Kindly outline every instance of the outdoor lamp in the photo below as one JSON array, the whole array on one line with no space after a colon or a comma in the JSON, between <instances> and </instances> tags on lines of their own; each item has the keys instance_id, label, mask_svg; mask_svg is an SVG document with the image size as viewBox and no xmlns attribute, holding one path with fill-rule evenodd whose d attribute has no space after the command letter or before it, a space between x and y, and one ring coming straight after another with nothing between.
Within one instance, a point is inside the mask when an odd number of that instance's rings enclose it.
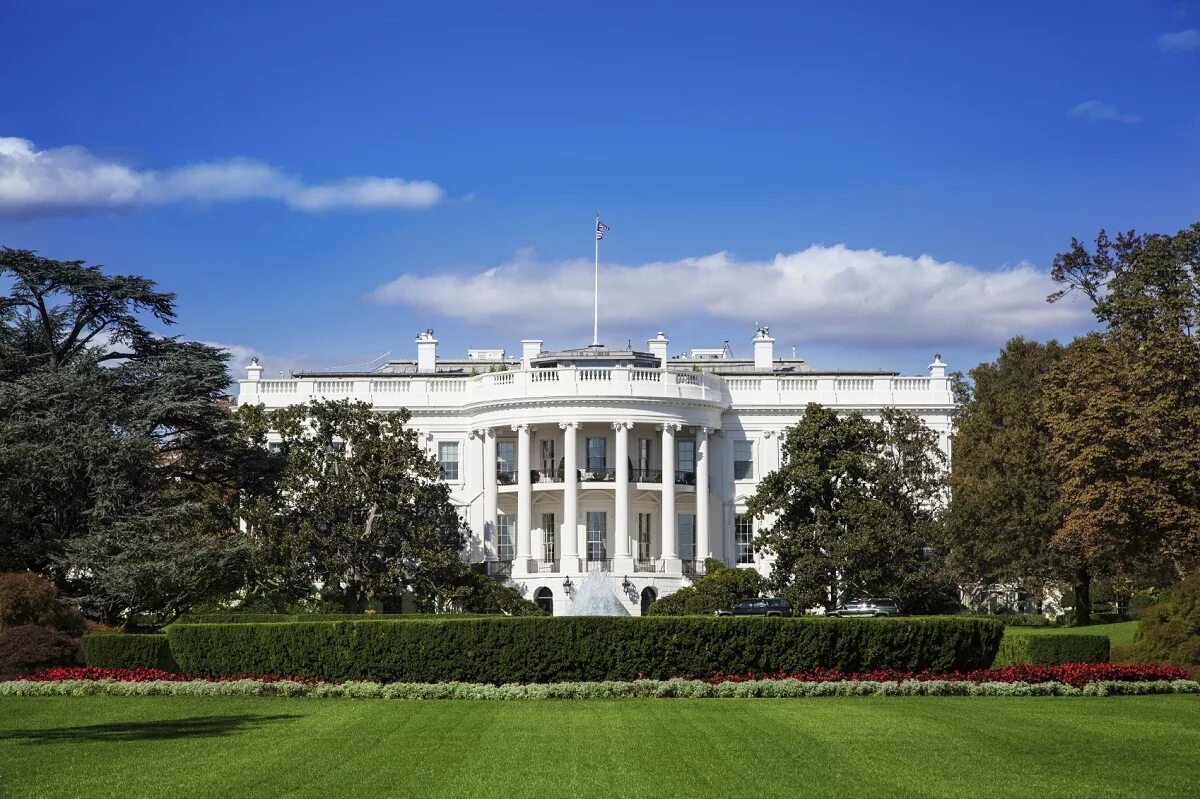
<instances>
[{"instance_id":1,"label":"outdoor lamp","mask_svg":"<svg viewBox=\"0 0 1200 799\"><path fill-rule=\"evenodd\" d=\"M564 591L568 596L572 593L573 589L573 584L570 577L565 577L563 583L563 587Z\"/></svg>"}]
</instances>

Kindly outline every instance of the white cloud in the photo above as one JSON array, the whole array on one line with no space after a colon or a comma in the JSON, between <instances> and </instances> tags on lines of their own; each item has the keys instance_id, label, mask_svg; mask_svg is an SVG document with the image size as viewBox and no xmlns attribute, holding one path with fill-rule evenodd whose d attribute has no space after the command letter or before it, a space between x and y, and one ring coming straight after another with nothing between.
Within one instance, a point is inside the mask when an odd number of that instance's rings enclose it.
<instances>
[{"instance_id":1,"label":"white cloud","mask_svg":"<svg viewBox=\"0 0 1200 799\"><path fill-rule=\"evenodd\" d=\"M385 177L352 177L321 184L309 184L268 164L248 159L234 159L183 166L162 171L137 169L93 155L77 145L39 151L31 140L0 136L0 214L38 214L58 211L132 207L189 201L226 202L249 200L275 200L300 211L315 212L337 209L388 209L419 210L438 204L444 197L444 191L436 183Z\"/></svg>"},{"instance_id":2,"label":"white cloud","mask_svg":"<svg viewBox=\"0 0 1200 799\"><path fill-rule=\"evenodd\" d=\"M1158 47L1165 51L1185 51L1200 50L1200 30L1192 28L1170 33L1165 33L1158 37Z\"/></svg>"},{"instance_id":3,"label":"white cloud","mask_svg":"<svg viewBox=\"0 0 1200 799\"><path fill-rule=\"evenodd\" d=\"M1090 100L1078 104L1070 109L1068 113L1070 116L1097 122L1116 122L1126 124L1132 124L1142 121L1143 117L1140 115L1123 112L1115 105L1095 100Z\"/></svg>"},{"instance_id":4,"label":"white cloud","mask_svg":"<svg viewBox=\"0 0 1200 799\"><path fill-rule=\"evenodd\" d=\"M816 245L766 261L741 261L727 253L633 266L603 264L601 268L601 326L654 331L672 322L734 321L741 324L768 323L794 341L859 344L976 343L993 345L1013 335L1056 335L1081 329L1091 317L1082 304L1070 300L1051 305L1044 300L1056 287L1046 272L1027 263L992 271L924 256L915 258L868 250ZM368 298L378 303L400 305L520 335L549 332L577 335L590 331L592 316L592 264L588 260L542 263L525 250L503 265L470 274L403 275L377 288Z\"/></svg>"}]
</instances>

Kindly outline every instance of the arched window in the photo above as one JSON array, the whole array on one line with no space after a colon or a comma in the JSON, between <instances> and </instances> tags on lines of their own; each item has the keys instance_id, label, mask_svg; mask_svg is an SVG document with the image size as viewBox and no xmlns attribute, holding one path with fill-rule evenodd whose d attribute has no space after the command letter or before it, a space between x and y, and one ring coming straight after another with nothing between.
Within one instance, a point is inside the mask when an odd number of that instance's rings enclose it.
<instances>
[{"instance_id":1,"label":"arched window","mask_svg":"<svg viewBox=\"0 0 1200 799\"><path fill-rule=\"evenodd\" d=\"M543 587L536 590L534 596L534 601L542 612L546 615L553 615L554 606L552 590L546 587Z\"/></svg>"},{"instance_id":2,"label":"arched window","mask_svg":"<svg viewBox=\"0 0 1200 799\"><path fill-rule=\"evenodd\" d=\"M641 593L640 610L642 615L646 615L647 612L650 606L657 598L657 593L653 587L645 587Z\"/></svg>"}]
</instances>

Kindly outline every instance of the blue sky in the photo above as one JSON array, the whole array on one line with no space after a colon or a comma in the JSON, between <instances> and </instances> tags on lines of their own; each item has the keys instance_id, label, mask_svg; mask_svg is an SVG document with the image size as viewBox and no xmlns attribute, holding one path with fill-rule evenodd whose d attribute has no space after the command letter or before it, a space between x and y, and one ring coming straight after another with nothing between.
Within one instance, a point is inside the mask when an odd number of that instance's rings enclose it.
<instances>
[{"instance_id":1,"label":"blue sky","mask_svg":"<svg viewBox=\"0 0 1200 799\"><path fill-rule=\"evenodd\" d=\"M0 37L0 243L150 276L179 296L179 333L262 355L268 370L353 364L386 352L412 358L416 331L435 327L444 355L539 336L550 346L574 346L590 340L592 225L596 208L613 228L603 244L601 338L609 344L639 343L663 328L674 351L729 341L747 355L755 321L770 325L784 353L793 347L817 367L922 370L936 350L961 369L990 358L1010 334L1071 336L1089 324L1082 305L1045 307L1050 261L1073 237L1091 238L1099 228L1175 231L1200 217L1200 3L692 3L510 4L6 3Z\"/></svg>"}]
</instances>

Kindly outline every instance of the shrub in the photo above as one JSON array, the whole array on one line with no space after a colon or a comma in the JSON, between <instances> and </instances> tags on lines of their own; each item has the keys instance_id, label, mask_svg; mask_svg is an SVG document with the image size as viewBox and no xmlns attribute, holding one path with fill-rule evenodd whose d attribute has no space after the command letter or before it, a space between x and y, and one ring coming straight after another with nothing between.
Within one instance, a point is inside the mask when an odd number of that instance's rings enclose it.
<instances>
[{"instance_id":1,"label":"shrub","mask_svg":"<svg viewBox=\"0 0 1200 799\"><path fill-rule=\"evenodd\" d=\"M975 617L981 618L994 619L1010 627L1038 627L1051 626L1051 622L1046 616L1038 614L991 614L989 615L979 615Z\"/></svg>"},{"instance_id":2,"label":"shrub","mask_svg":"<svg viewBox=\"0 0 1200 799\"><path fill-rule=\"evenodd\" d=\"M167 632L174 656L185 673L200 675L275 673L343 680L369 679L420 682L458 681L491 683L587 680L627 680L639 677L707 676L716 672L775 672L835 668L848 672L887 668L915 671L964 671L988 666L994 657L1004 628L994 621L946 618L857 620L810 618L781 619L520 617L516 618L440 619L423 623L367 621L221 625L173 625Z\"/></svg>"},{"instance_id":3,"label":"shrub","mask_svg":"<svg viewBox=\"0 0 1200 799\"><path fill-rule=\"evenodd\" d=\"M1165 593L1164 599L1144 610L1135 638L1135 643L1141 656L1151 659L1185 666L1200 664L1200 572L1191 575Z\"/></svg>"},{"instance_id":4,"label":"shrub","mask_svg":"<svg viewBox=\"0 0 1200 799\"><path fill-rule=\"evenodd\" d=\"M166 634L101 634L84 636L83 641L84 661L89 667L119 669L159 669L165 671L176 671L178 667L172 656Z\"/></svg>"},{"instance_id":5,"label":"shrub","mask_svg":"<svg viewBox=\"0 0 1200 799\"><path fill-rule=\"evenodd\" d=\"M755 570L726 567L720 560L710 558L705 560L705 574L697 579L692 586L682 588L669 595L656 600L646 613L652 616L711 615L719 608L729 608L742 599L758 597L762 589L761 577Z\"/></svg>"},{"instance_id":6,"label":"shrub","mask_svg":"<svg viewBox=\"0 0 1200 799\"><path fill-rule=\"evenodd\" d=\"M1110 642L1107 636L1066 633L1049 635L1005 634L992 668L999 668L1015 664L1056 665L1070 663L1105 663L1109 660Z\"/></svg>"},{"instance_id":7,"label":"shrub","mask_svg":"<svg viewBox=\"0 0 1200 799\"><path fill-rule=\"evenodd\" d=\"M250 624L331 621L426 621L433 620L494 617L498 614L478 614L474 613L452 614L426 614L422 613L394 614L378 613L371 615L364 613L329 613L295 614L257 613L221 612L223 613L191 613L182 615L174 624Z\"/></svg>"},{"instance_id":8,"label":"shrub","mask_svg":"<svg viewBox=\"0 0 1200 799\"><path fill-rule=\"evenodd\" d=\"M80 661L80 646L78 640L65 633L47 626L27 625L7 627L0 631L0 675L20 674L48 667L74 665Z\"/></svg>"},{"instance_id":9,"label":"shrub","mask_svg":"<svg viewBox=\"0 0 1200 799\"><path fill-rule=\"evenodd\" d=\"M31 572L0 573L0 629L28 625L35 625L49 627L76 635L81 634L84 628L85 620L80 612L63 604L59 599L57 589L49 580Z\"/></svg>"}]
</instances>

